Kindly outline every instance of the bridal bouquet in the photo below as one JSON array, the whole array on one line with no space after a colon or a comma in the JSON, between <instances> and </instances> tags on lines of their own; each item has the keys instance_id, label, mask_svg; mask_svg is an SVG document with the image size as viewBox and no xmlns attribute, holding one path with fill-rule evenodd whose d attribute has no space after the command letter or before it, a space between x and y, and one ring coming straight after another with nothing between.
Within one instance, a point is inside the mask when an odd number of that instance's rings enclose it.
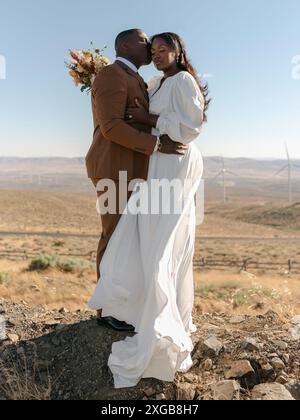
<instances>
[{"instance_id":1,"label":"bridal bouquet","mask_svg":"<svg viewBox=\"0 0 300 420\"><path fill-rule=\"evenodd\" d=\"M93 47L93 43L91 42L92 49L84 50L79 50L73 51L69 50L71 58L65 62L66 67L70 70L69 73L73 80L76 86L81 86L81 92L85 91L90 92L93 83L98 72L105 67L111 63L108 58L102 55L102 53L106 46L101 50Z\"/></svg>"}]
</instances>

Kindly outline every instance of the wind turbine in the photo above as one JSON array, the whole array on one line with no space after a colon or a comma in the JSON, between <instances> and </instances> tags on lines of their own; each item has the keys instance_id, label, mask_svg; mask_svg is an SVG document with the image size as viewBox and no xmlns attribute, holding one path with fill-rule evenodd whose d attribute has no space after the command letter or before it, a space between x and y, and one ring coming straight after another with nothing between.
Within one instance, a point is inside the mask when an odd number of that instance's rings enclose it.
<instances>
[{"instance_id":1,"label":"wind turbine","mask_svg":"<svg viewBox=\"0 0 300 420\"><path fill-rule=\"evenodd\" d=\"M293 163L290 157L290 156L287 144L285 142L285 146L287 157L287 164L274 174L273 177L277 176L278 175L287 169L288 171L288 192L289 204L291 204L293 200L292 181L292 171L293 167L297 167L300 168L300 166Z\"/></svg>"},{"instance_id":2,"label":"wind turbine","mask_svg":"<svg viewBox=\"0 0 300 420\"><path fill-rule=\"evenodd\" d=\"M220 172L212 179L215 180L221 176L222 176L223 184L223 202L225 205L227 201L226 188L226 175L229 174L233 175L234 176L238 176L237 174L233 172L226 169L224 157L222 155L220 156L222 163L222 168Z\"/></svg>"}]
</instances>

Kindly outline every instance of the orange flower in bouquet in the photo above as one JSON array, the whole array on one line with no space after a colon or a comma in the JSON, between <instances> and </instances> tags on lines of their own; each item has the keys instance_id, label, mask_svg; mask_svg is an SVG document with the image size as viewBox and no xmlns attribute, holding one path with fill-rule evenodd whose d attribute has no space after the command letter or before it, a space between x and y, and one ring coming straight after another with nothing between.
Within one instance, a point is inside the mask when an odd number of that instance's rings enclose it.
<instances>
[{"instance_id":1,"label":"orange flower in bouquet","mask_svg":"<svg viewBox=\"0 0 300 420\"><path fill-rule=\"evenodd\" d=\"M91 43L92 48L85 50L78 50L74 51L70 50L69 51L71 57L65 64L69 70L69 74L72 78L76 86L81 86L81 92L87 91L88 93L91 89L93 83L98 72L102 70L105 67L111 63L108 58L102 55L102 53L106 47L106 45L102 50L93 47L93 43Z\"/></svg>"}]
</instances>

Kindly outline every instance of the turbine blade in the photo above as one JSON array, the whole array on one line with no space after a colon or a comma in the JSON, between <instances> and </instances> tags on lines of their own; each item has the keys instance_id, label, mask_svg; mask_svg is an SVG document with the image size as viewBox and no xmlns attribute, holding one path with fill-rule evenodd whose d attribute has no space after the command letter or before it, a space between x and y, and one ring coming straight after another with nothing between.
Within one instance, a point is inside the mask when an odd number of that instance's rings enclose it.
<instances>
[{"instance_id":1,"label":"turbine blade","mask_svg":"<svg viewBox=\"0 0 300 420\"><path fill-rule=\"evenodd\" d=\"M231 171L226 171L226 173L239 177L239 175Z\"/></svg>"},{"instance_id":2,"label":"turbine blade","mask_svg":"<svg viewBox=\"0 0 300 420\"><path fill-rule=\"evenodd\" d=\"M290 160L290 157L288 149L287 143L285 143L286 152L288 160Z\"/></svg>"},{"instance_id":3,"label":"turbine blade","mask_svg":"<svg viewBox=\"0 0 300 420\"><path fill-rule=\"evenodd\" d=\"M275 173L272 177L274 177L278 175L286 169L288 168L288 165L285 166Z\"/></svg>"},{"instance_id":4,"label":"turbine blade","mask_svg":"<svg viewBox=\"0 0 300 420\"><path fill-rule=\"evenodd\" d=\"M222 171L218 173L213 179L214 180L218 178L222 173Z\"/></svg>"}]
</instances>

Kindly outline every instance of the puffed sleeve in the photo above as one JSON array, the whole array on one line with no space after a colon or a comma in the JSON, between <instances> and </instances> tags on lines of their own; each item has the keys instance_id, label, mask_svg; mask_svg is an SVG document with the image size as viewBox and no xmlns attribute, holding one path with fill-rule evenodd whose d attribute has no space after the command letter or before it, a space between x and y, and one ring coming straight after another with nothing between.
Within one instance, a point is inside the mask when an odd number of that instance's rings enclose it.
<instances>
[{"instance_id":1,"label":"puffed sleeve","mask_svg":"<svg viewBox=\"0 0 300 420\"><path fill-rule=\"evenodd\" d=\"M161 113L158 119L156 127L159 130L160 134L167 134L172 140L187 144L196 139L200 134L203 121L204 99L203 95L198 85L192 75L187 72L181 72L176 76L171 97L173 111L171 112Z\"/></svg>"}]
</instances>

